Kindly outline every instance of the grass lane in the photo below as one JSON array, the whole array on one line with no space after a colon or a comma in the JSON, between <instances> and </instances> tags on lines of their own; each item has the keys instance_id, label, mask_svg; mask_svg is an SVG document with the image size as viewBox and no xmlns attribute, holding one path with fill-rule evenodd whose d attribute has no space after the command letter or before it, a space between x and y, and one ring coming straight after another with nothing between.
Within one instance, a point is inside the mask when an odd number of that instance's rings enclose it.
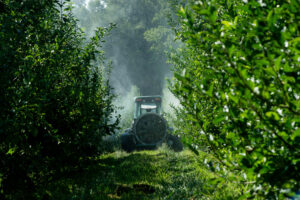
<instances>
[{"instance_id":1,"label":"grass lane","mask_svg":"<svg viewBox=\"0 0 300 200\"><path fill-rule=\"evenodd\" d=\"M155 151L142 151L129 154L119 151L101 156L94 164L71 175L53 183L48 186L49 196L54 199L88 199L103 200L122 199L127 200L168 199L190 200L199 199L238 199L241 190L238 185L227 181L215 184L210 181L216 177L216 173L211 171L203 162L209 155L201 152L199 156L195 156L192 152L188 150L178 153L172 151L165 147Z\"/></svg>"}]
</instances>

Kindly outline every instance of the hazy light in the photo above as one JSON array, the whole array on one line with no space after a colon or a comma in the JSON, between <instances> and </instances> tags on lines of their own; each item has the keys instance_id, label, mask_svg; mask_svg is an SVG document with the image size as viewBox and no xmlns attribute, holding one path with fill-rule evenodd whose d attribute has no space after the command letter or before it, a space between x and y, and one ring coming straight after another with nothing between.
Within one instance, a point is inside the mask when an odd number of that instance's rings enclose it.
<instances>
[{"instance_id":1,"label":"hazy light","mask_svg":"<svg viewBox=\"0 0 300 200\"><path fill-rule=\"evenodd\" d=\"M85 8L89 9L88 8L89 2L92 0L85 0ZM104 6L105 9L107 6L107 5L103 0L99 2Z\"/></svg>"}]
</instances>

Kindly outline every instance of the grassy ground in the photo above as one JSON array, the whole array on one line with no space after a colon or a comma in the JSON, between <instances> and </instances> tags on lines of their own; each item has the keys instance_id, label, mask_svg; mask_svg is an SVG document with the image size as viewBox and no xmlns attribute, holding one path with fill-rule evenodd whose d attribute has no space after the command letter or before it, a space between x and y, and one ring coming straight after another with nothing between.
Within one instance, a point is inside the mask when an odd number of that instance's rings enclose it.
<instances>
[{"instance_id":1,"label":"grassy ground","mask_svg":"<svg viewBox=\"0 0 300 200\"><path fill-rule=\"evenodd\" d=\"M196 156L188 150L178 153L173 152L163 147L155 151L142 151L129 154L120 151L102 156L93 165L74 174L63 178L48 186L49 195L51 199L93 199L98 200L125 199L132 200L136 199L140 200L145 199L177 199L181 200L208 199L238 199L240 192L238 185L227 181L221 183L213 184L211 182L217 175L202 163L206 156L204 153Z\"/></svg>"}]
</instances>

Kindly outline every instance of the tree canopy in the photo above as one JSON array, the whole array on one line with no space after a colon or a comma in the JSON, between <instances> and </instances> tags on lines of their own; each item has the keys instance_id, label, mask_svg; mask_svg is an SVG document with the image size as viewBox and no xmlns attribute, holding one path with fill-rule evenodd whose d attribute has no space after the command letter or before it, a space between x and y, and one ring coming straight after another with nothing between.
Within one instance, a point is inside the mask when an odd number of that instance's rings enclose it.
<instances>
[{"instance_id":1,"label":"tree canopy","mask_svg":"<svg viewBox=\"0 0 300 200\"><path fill-rule=\"evenodd\" d=\"M171 10L166 1L160 0L130 0L126 1L120 0L107 0L103 1L97 0L91 0L87 6L81 3L77 3L78 7L75 11L75 15L80 19L80 24L88 34L98 25L106 26L110 23L116 24L116 28L111 33L104 48L108 57L113 61L112 79L112 83L117 89L121 88L129 93L131 84L135 85L139 88L142 95L150 95L161 94L164 84L164 79L169 70L169 66L166 62L166 57L164 53L166 49L166 42L170 41L170 37L174 35L168 25L168 21L165 15Z\"/></svg>"},{"instance_id":2,"label":"tree canopy","mask_svg":"<svg viewBox=\"0 0 300 200\"><path fill-rule=\"evenodd\" d=\"M210 1L191 1L184 7L179 7L179 22L180 26L176 28L177 36L187 45L175 54L171 55L173 59L175 76L172 90L180 100L183 107L182 117L189 120L191 126L195 128L191 135L203 139L197 140L198 144L204 141L227 169L242 171L247 181L254 181L255 185L243 198L247 198L253 195L261 195L270 199L291 195L299 189L300 177L299 147L300 135L299 127L300 103L299 97L300 89L300 58L299 21L300 11L299 2L295 0L287 1L242 1L238 0L222 1L208 0Z\"/></svg>"},{"instance_id":3,"label":"tree canopy","mask_svg":"<svg viewBox=\"0 0 300 200\"><path fill-rule=\"evenodd\" d=\"M71 12L71 7L67 4L52 0L45 0L37 1L33 0L19 1L12 0L1 2L0 25L0 105L0 155L1 159L0 170L0 197L6 199L34 199L45 198L48 181L54 179L67 171L71 170L81 162L91 157L97 156L102 153L101 144L102 136L114 133L117 124L113 120L111 115L114 110L112 103L112 95L106 77L107 69L101 45L105 34L111 28L98 28L93 38L87 43Z\"/></svg>"}]
</instances>

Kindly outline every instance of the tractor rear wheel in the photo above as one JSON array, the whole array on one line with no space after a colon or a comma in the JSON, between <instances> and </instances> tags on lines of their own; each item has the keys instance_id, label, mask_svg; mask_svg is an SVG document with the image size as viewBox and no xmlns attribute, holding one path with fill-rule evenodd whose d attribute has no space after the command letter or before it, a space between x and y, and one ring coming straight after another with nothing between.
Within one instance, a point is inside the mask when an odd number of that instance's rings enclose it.
<instances>
[{"instance_id":1,"label":"tractor rear wheel","mask_svg":"<svg viewBox=\"0 0 300 200\"><path fill-rule=\"evenodd\" d=\"M135 150L136 146L134 138L134 135L126 133L125 133L120 136L121 147L122 149L123 150L129 153Z\"/></svg>"},{"instance_id":2,"label":"tractor rear wheel","mask_svg":"<svg viewBox=\"0 0 300 200\"><path fill-rule=\"evenodd\" d=\"M167 138L167 144L169 148L176 152L179 152L183 150L183 145L180 140L179 137L175 136L176 135L171 135L169 134Z\"/></svg>"}]
</instances>

